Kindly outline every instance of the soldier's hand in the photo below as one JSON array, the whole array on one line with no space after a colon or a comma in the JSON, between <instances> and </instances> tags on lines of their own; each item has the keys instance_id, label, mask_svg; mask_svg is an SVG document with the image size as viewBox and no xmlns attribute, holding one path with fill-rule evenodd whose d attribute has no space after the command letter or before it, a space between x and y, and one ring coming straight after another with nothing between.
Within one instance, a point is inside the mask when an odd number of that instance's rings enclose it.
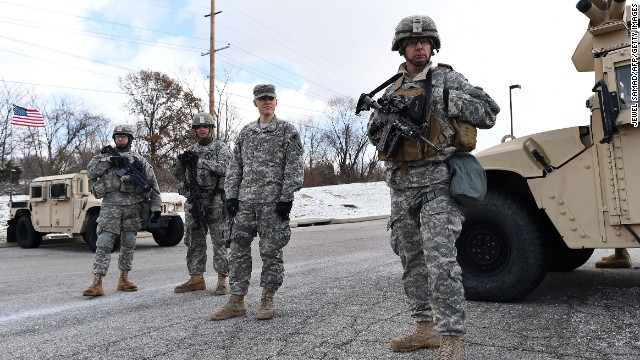
<instances>
[{"instance_id":1,"label":"soldier's hand","mask_svg":"<svg viewBox=\"0 0 640 360\"><path fill-rule=\"evenodd\" d=\"M155 223L157 222L161 215L161 211L154 211L152 216L151 221Z\"/></svg>"},{"instance_id":2,"label":"soldier's hand","mask_svg":"<svg viewBox=\"0 0 640 360\"><path fill-rule=\"evenodd\" d=\"M292 201L286 202L284 202L280 201L276 203L276 207L275 210L276 214L280 216L284 219L288 218L289 215L292 207Z\"/></svg>"},{"instance_id":3,"label":"soldier's hand","mask_svg":"<svg viewBox=\"0 0 640 360\"><path fill-rule=\"evenodd\" d=\"M239 208L239 202L237 198L228 198L226 202L225 207L228 213L233 217L236 215Z\"/></svg>"},{"instance_id":4,"label":"soldier's hand","mask_svg":"<svg viewBox=\"0 0 640 360\"><path fill-rule=\"evenodd\" d=\"M125 166L125 161L122 157L118 156L114 156L110 157L110 162L113 167L116 167L121 168Z\"/></svg>"},{"instance_id":5,"label":"soldier's hand","mask_svg":"<svg viewBox=\"0 0 640 360\"><path fill-rule=\"evenodd\" d=\"M196 165L198 161L198 154L194 152L192 152L188 162L192 165Z\"/></svg>"},{"instance_id":6,"label":"soldier's hand","mask_svg":"<svg viewBox=\"0 0 640 360\"><path fill-rule=\"evenodd\" d=\"M106 146L101 149L101 154L108 154L110 151L110 147L108 146Z\"/></svg>"}]
</instances>

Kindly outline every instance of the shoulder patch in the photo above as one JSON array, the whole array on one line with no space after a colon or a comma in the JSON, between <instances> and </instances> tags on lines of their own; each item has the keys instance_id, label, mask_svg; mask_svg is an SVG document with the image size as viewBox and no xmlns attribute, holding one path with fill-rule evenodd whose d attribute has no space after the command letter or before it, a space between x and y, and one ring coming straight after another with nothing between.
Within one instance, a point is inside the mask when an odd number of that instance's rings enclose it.
<instances>
[{"instance_id":1,"label":"shoulder patch","mask_svg":"<svg viewBox=\"0 0 640 360\"><path fill-rule=\"evenodd\" d=\"M443 67L448 69L453 70L453 67L451 65L442 63L440 63L436 66L439 67Z\"/></svg>"}]
</instances>

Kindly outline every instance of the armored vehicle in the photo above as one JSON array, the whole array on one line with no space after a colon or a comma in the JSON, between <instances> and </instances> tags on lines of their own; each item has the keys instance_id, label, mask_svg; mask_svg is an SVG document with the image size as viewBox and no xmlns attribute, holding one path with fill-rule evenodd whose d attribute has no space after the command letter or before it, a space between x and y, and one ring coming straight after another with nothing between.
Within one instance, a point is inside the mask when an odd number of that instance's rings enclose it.
<instances>
[{"instance_id":1,"label":"armored vehicle","mask_svg":"<svg viewBox=\"0 0 640 360\"><path fill-rule=\"evenodd\" d=\"M95 198L89 191L89 180L85 170L78 173L35 178L29 185L29 201L11 201L9 205L10 209L10 218L8 222L7 237L8 242L17 242L23 248L35 248L39 246L46 234L56 234L81 235L91 250L95 252L97 236L97 220L101 205L101 200ZM156 243L161 246L175 246L181 241L184 234L184 226L182 218L179 213L185 211L182 201L165 201L163 198L162 215L156 222L151 221L150 216L145 219L141 231L147 231L151 233ZM119 248L119 239L114 250Z\"/></svg>"},{"instance_id":2,"label":"armored vehicle","mask_svg":"<svg viewBox=\"0 0 640 360\"><path fill-rule=\"evenodd\" d=\"M459 262L463 270L463 282L468 299L490 301L514 301L525 297L539 285L548 271L570 271L584 264L596 248L627 248L640 247L640 160L640 131L638 127L637 76L637 4L625 8L625 0L580 0L576 6L590 21L587 31L577 47L572 58L577 71L595 73L594 93L586 102L591 114L588 125L559 129L521 137L487 149L476 154L487 174L488 192L483 202L476 207L465 209L466 220L457 243Z\"/></svg>"}]
</instances>

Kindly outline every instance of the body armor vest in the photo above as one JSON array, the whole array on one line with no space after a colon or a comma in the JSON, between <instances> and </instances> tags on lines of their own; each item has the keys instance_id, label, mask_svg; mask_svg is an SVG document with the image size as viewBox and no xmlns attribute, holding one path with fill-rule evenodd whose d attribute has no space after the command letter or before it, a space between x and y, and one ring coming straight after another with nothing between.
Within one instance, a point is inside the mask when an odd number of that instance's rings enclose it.
<instances>
[{"instance_id":1,"label":"body armor vest","mask_svg":"<svg viewBox=\"0 0 640 360\"><path fill-rule=\"evenodd\" d=\"M472 151L476 146L477 129L473 126L455 118L451 118L445 115L443 119L438 119L434 113L435 101L444 102L446 110L448 99L434 99L432 92L428 98L425 105L427 108L421 124L415 124L423 130L423 135L437 146L453 146L460 151ZM378 159L384 161L404 162L425 159L436 155L435 149L418 140L403 139L396 154L391 158L378 151ZM402 88L404 77L400 77L391 87L391 97L406 97L409 103L414 97L426 94L426 87L407 89ZM433 71L432 84L442 84L446 90L446 72L452 68L444 64L439 64ZM448 95L448 90L442 92Z\"/></svg>"}]
</instances>

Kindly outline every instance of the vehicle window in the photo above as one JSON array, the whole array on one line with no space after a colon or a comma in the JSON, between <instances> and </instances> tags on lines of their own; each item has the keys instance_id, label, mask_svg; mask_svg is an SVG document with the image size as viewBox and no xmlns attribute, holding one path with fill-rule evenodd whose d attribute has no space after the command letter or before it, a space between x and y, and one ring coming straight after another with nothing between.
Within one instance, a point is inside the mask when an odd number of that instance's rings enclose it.
<instances>
[{"instance_id":1,"label":"vehicle window","mask_svg":"<svg viewBox=\"0 0 640 360\"><path fill-rule=\"evenodd\" d=\"M40 186L36 186L31 188L31 198L42 198L42 187Z\"/></svg>"},{"instance_id":2,"label":"vehicle window","mask_svg":"<svg viewBox=\"0 0 640 360\"><path fill-rule=\"evenodd\" d=\"M631 100L631 65L625 65L617 68L616 69L617 88L620 105L620 110L623 110L631 108L632 101ZM637 104L637 101L633 102Z\"/></svg>"},{"instance_id":3,"label":"vehicle window","mask_svg":"<svg viewBox=\"0 0 640 360\"><path fill-rule=\"evenodd\" d=\"M60 184L52 184L50 189L51 193L51 198L66 198L67 196L67 184L63 183L58 183Z\"/></svg>"}]
</instances>

